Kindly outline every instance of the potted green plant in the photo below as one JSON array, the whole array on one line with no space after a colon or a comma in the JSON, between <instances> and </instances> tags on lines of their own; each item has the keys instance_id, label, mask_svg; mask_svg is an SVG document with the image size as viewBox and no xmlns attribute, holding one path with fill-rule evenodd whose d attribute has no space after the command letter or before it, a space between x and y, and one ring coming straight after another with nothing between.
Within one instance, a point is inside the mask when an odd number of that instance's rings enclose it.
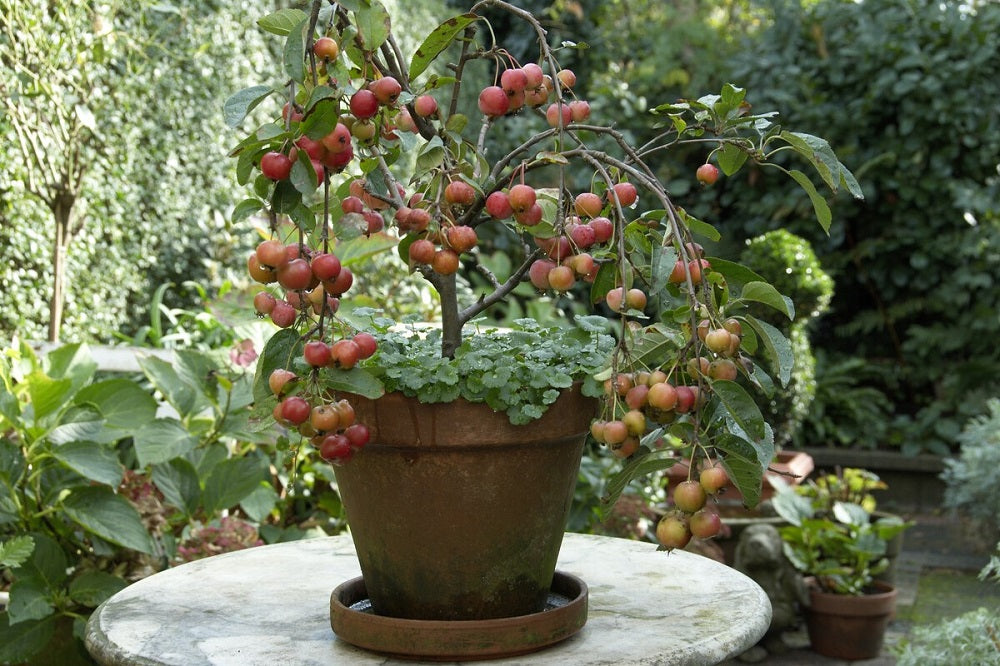
<instances>
[{"instance_id":1,"label":"potted green plant","mask_svg":"<svg viewBox=\"0 0 1000 666\"><path fill-rule=\"evenodd\" d=\"M307 11L286 8L258 20L260 27L285 39L281 84L256 86L236 93L224 105L228 121L235 127L266 100L272 115L235 145L238 179L253 193L236 207L234 219L265 219L264 239L248 259L249 275L260 284L253 307L280 327L262 351L255 382L256 412L303 434L302 456L312 447L335 468L374 612L412 617L487 618L538 611L550 585L586 433L629 462L611 483L610 500L635 476L672 466L677 448L693 463L708 459L724 468L749 504L758 501L762 474L773 457L773 437L750 393L789 379L792 359L788 342L775 327L749 314L750 303L763 304L791 318L793 305L749 268L706 254L699 240L719 240L718 231L675 204L648 159L679 144L702 144L708 152L696 178L706 187L750 162L784 171L808 192L822 226L830 225L830 209L804 173L772 162L775 153L794 153L813 166L827 186L861 195L857 183L823 139L782 129L770 113L753 113L743 90L727 83L719 94L657 106L653 111L663 133L647 145L633 146L621 130L591 118L590 105L574 93L575 74L562 66L538 19L512 3L486 0L433 29L411 56L401 53L388 13L377 0L328 5L316 0ZM435 328L402 325L372 310L350 310L348 293L355 277L338 257L364 246L391 249L432 287L441 312ZM580 317L573 326L553 327L522 319L500 333L484 320L490 308L517 293L578 296L587 304L604 303L608 317ZM693 481L657 532L667 549L719 528L703 508L706 488ZM485 11L505 13L536 38L537 58L521 64L494 39ZM553 477L534 480L549 496L523 484L544 468L559 468ZM508 257L505 270L491 264L483 246ZM508 478L494 471L496 453L514 466ZM519 510L501 529L496 515L507 504ZM487 600L510 596L517 606L496 608ZM459 451L471 455L446 464L437 457ZM526 536L528 526L543 522L542 536ZM442 492L427 511L428 487ZM426 486L411 485L427 470ZM475 565L463 574L457 562Z\"/></svg>"},{"instance_id":2,"label":"potted green plant","mask_svg":"<svg viewBox=\"0 0 1000 666\"><path fill-rule=\"evenodd\" d=\"M831 475L797 488L782 487L773 500L775 511L789 524L780 528L785 555L793 565L809 578L810 604L805 613L812 650L828 656L847 659L873 658L880 653L887 624L895 612L896 589L888 583L876 580L876 576L888 567L887 543L910 526L896 515L873 519L874 502L867 490L872 479L862 470L846 470L843 475Z\"/></svg>"}]
</instances>

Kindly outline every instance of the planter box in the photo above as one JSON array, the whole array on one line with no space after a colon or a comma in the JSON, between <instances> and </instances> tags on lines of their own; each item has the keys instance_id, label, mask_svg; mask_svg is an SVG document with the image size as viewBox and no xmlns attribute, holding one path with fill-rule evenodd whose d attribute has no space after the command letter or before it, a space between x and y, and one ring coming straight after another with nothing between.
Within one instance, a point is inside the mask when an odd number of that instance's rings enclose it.
<instances>
[{"instance_id":1,"label":"planter box","mask_svg":"<svg viewBox=\"0 0 1000 666\"><path fill-rule=\"evenodd\" d=\"M855 467L867 469L877 474L889 489L874 492L880 508L896 512L909 512L925 513L938 511L943 505L945 485L939 476L945 467L943 457L929 454L907 456L895 451L882 451L847 449L832 447L808 447L803 450L812 456L817 470L832 472L838 467Z\"/></svg>"}]
</instances>

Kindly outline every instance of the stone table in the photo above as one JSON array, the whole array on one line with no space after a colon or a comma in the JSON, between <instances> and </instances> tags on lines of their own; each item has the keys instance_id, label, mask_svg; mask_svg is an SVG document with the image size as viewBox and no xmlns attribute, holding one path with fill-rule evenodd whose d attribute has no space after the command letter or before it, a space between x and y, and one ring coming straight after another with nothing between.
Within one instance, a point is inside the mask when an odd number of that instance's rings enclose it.
<instances>
[{"instance_id":1,"label":"stone table","mask_svg":"<svg viewBox=\"0 0 1000 666\"><path fill-rule=\"evenodd\" d=\"M133 584L112 597L96 610L87 625L86 644L92 656L103 665L264 665L393 664L410 663L364 651L338 639L329 626L329 597L334 586L361 573L350 537L342 536L275 544L221 555L175 567ZM566 534L557 569L581 577L589 587L588 623L572 637L543 651L506 659L475 662L536 665L700 665L715 664L750 647L765 633L772 613L767 596L750 578L714 560L683 551L659 552L653 544L599 536Z\"/></svg>"}]
</instances>

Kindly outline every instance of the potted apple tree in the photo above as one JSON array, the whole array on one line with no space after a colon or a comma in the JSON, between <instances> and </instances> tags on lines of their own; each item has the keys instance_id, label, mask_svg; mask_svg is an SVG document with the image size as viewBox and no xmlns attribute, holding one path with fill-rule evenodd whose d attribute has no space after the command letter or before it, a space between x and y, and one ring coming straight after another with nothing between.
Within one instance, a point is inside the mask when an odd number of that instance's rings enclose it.
<instances>
[{"instance_id":1,"label":"potted apple tree","mask_svg":"<svg viewBox=\"0 0 1000 666\"><path fill-rule=\"evenodd\" d=\"M752 113L745 90L727 84L719 94L657 106L650 118L664 129L649 145L635 146L606 119L592 118L589 104L574 91L576 75L561 66L541 24L528 12L503 0L485 0L434 28L412 55L401 53L388 12L377 0L328 4L317 0L305 11L285 8L258 20L259 27L284 39L282 80L238 91L224 105L229 123L238 127L258 105L272 115L235 145L238 180L252 192L233 217L265 219L264 237L248 260L249 275L260 284L253 306L279 328L262 351L255 383L256 411L302 433L301 455L318 455L334 464L372 606L378 615L449 621L519 616L539 611L549 590L587 432L628 463L612 484L612 497L634 476L672 466L678 449L694 464L720 465L751 504L759 497L761 477L773 455L773 438L751 394L771 384L768 374L787 382L792 361L789 345L778 329L748 314L748 303L763 303L792 318L792 304L748 268L705 254L699 240L718 240L718 230L678 207L647 160L676 145L697 141L707 152L697 177L706 187L749 162L786 172L808 192L822 226L830 225L830 210L807 176L772 162L774 154L788 151L804 159L833 191L843 186L859 197L858 184L822 139L781 129L772 113ZM391 249L436 292L441 317L431 328L393 322L377 312L348 308L354 274L344 258L361 244ZM612 317L579 317L572 326L552 327L522 318L499 332L482 318L522 285L606 304ZM701 488L665 519L659 532L667 549L716 528ZM537 38L537 55L520 63L492 37L484 9L506 12ZM485 242L508 253L511 269L492 271L479 247ZM468 288L471 273L488 288L475 292Z\"/></svg>"}]
</instances>

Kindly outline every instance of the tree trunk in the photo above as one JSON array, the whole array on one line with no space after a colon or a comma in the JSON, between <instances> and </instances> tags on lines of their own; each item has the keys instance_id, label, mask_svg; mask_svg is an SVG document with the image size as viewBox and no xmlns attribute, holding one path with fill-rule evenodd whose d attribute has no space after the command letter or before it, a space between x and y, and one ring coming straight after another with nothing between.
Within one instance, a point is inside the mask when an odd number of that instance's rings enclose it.
<instances>
[{"instance_id":1,"label":"tree trunk","mask_svg":"<svg viewBox=\"0 0 1000 666\"><path fill-rule=\"evenodd\" d=\"M442 357L452 358L457 348L462 343L461 334L462 322L460 321L457 300L457 290L455 274L444 276L439 276L434 285L438 292L441 304L442 322Z\"/></svg>"},{"instance_id":2,"label":"tree trunk","mask_svg":"<svg viewBox=\"0 0 1000 666\"><path fill-rule=\"evenodd\" d=\"M53 343L58 342L61 327L63 311L66 254L71 236L70 224L73 202L57 201L53 208L53 212L55 220L55 236L53 244L52 264L53 268L53 287L50 305L50 314L48 334L48 341Z\"/></svg>"}]
</instances>

